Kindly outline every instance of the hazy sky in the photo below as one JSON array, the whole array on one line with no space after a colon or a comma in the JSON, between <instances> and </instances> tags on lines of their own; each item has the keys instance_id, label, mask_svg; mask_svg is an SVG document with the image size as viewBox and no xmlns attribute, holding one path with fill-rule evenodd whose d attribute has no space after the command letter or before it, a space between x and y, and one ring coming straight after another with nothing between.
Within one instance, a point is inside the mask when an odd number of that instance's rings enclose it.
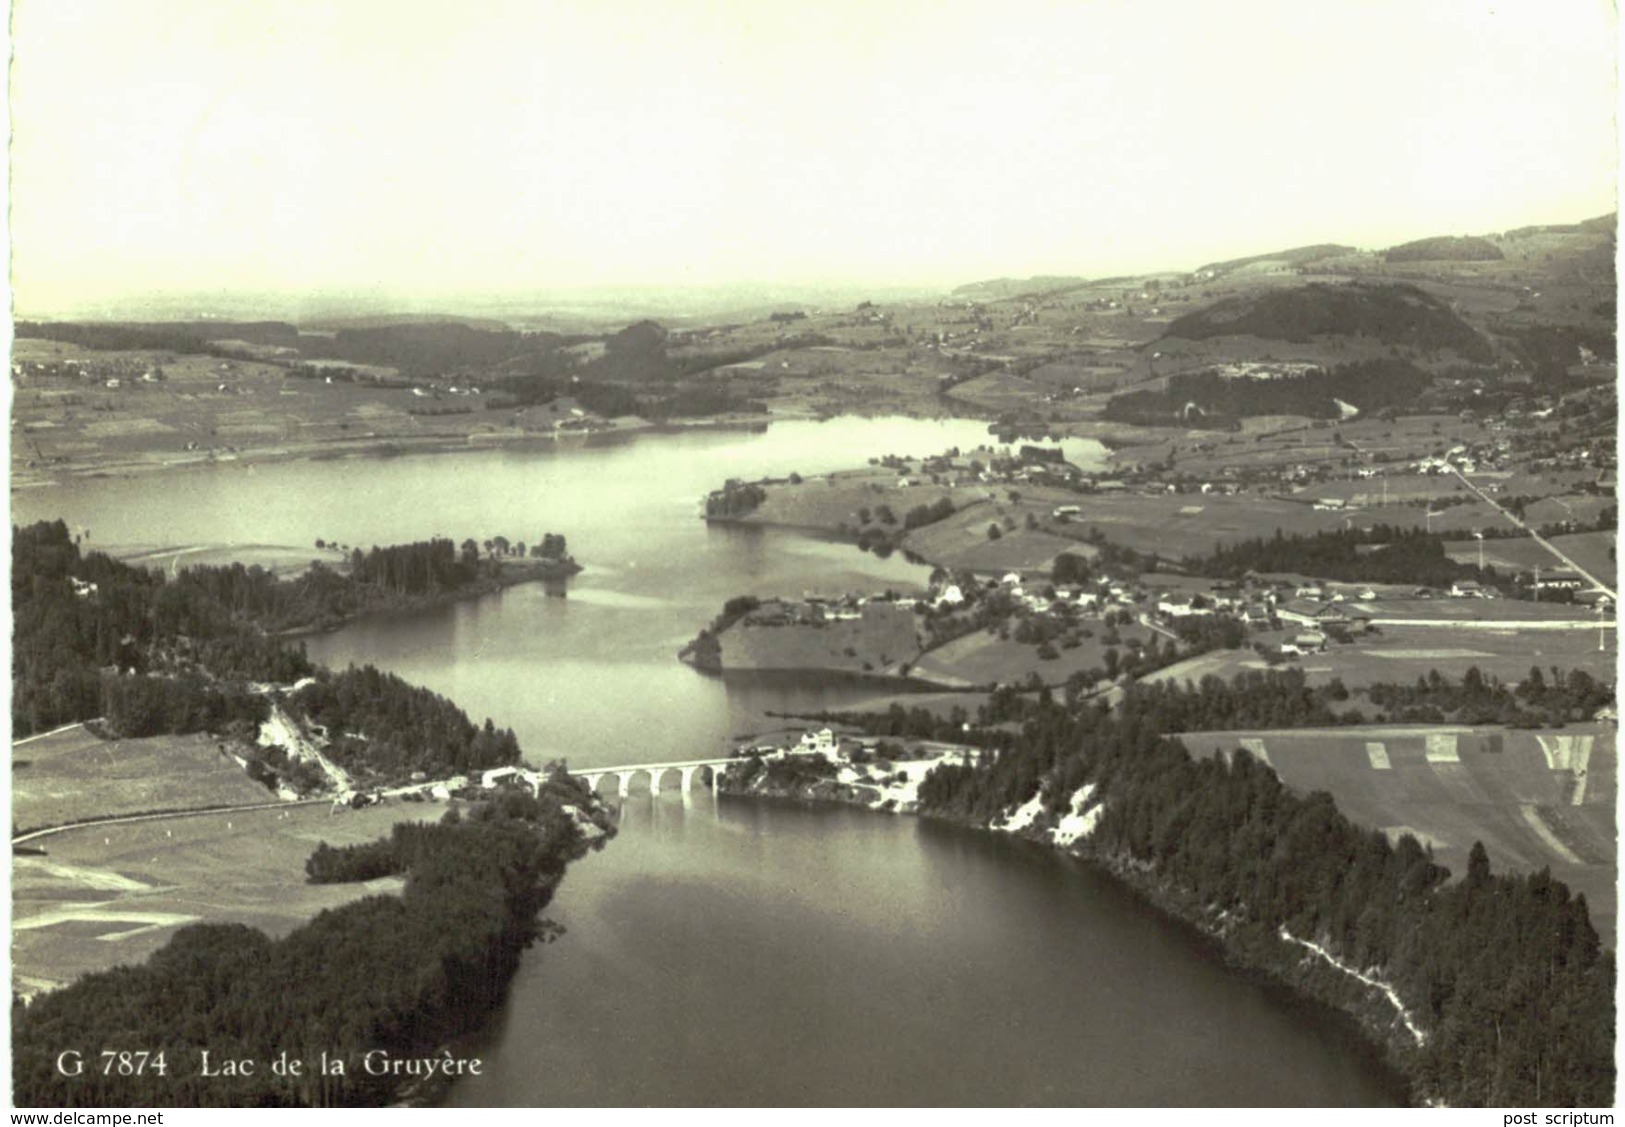
<instances>
[{"instance_id":1,"label":"hazy sky","mask_svg":"<svg viewBox=\"0 0 1625 1127\"><path fill-rule=\"evenodd\" d=\"M402 294L609 284L836 280L957 283L991 276L1189 268L1215 258L1325 240L1379 247L1413 237L1576 220L1614 209L1616 15L1608 0L1075 0L1071 2L574 0L14 0L12 220L18 308L51 309L140 291L382 289Z\"/></svg>"}]
</instances>

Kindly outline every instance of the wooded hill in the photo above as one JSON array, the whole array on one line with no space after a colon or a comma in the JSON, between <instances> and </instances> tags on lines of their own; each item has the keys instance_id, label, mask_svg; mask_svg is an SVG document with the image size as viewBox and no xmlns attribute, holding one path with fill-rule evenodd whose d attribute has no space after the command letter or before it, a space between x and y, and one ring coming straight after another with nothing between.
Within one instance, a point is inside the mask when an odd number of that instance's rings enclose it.
<instances>
[{"instance_id":1,"label":"wooded hill","mask_svg":"<svg viewBox=\"0 0 1625 1127\"><path fill-rule=\"evenodd\" d=\"M62 521L13 528L12 600L14 619L12 686L13 732L20 736L99 716L113 734L131 737L208 730L250 739L269 714L271 696L253 686L314 679L283 701L292 712L329 729L335 760L365 780L389 780L419 770L441 774L516 763L520 752L511 732L476 725L450 701L369 667L334 673L312 665L301 646L268 633L315 607L340 612L369 604L370 591L418 592L444 590L480 573L491 562L459 557L446 539L380 549L362 556L362 581L323 569L297 580L278 580L260 568L210 567L184 569L175 578L123 564L100 553L81 553ZM563 537L543 539L562 554Z\"/></svg>"},{"instance_id":2,"label":"wooded hill","mask_svg":"<svg viewBox=\"0 0 1625 1127\"><path fill-rule=\"evenodd\" d=\"M1336 419L1342 416L1340 401L1367 413L1387 408L1409 407L1425 394L1433 381L1430 375L1404 359L1374 359L1296 374L1271 377L1228 376L1216 370L1171 375L1164 391L1139 390L1111 397L1102 414L1106 419L1144 425L1197 425L1217 428L1239 426L1239 419L1264 415L1292 414L1316 418Z\"/></svg>"},{"instance_id":3,"label":"wooded hill","mask_svg":"<svg viewBox=\"0 0 1625 1127\"><path fill-rule=\"evenodd\" d=\"M1414 348L1426 353L1453 352L1464 359L1487 362L1493 357L1490 344L1440 300L1409 284L1356 282L1338 285L1315 283L1299 287L1232 296L1174 320L1164 335L1194 341L1232 334L1303 343L1322 335L1364 336L1386 344Z\"/></svg>"}]
</instances>

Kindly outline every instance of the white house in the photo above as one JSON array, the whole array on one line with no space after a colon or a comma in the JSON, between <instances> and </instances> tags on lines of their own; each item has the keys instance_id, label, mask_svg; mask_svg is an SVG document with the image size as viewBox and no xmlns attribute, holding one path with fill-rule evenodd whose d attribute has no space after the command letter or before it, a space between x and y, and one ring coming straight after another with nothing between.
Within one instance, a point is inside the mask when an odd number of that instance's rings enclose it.
<instances>
[{"instance_id":1,"label":"white house","mask_svg":"<svg viewBox=\"0 0 1625 1127\"><path fill-rule=\"evenodd\" d=\"M1193 597L1187 594L1164 595L1157 604L1157 610L1164 615L1171 617L1183 617L1207 613L1204 609L1196 606Z\"/></svg>"},{"instance_id":2,"label":"white house","mask_svg":"<svg viewBox=\"0 0 1625 1127\"><path fill-rule=\"evenodd\" d=\"M520 768L512 766L486 770L482 775L482 788L491 789L495 787L499 781L518 775Z\"/></svg>"},{"instance_id":3,"label":"white house","mask_svg":"<svg viewBox=\"0 0 1625 1127\"><path fill-rule=\"evenodd\" d=\"M815 731L809 731L803 734L797 750L804 752L814 752L827 755L834 754L838 746L838 742L832 729L826 727Z\"/></svg>"}]
</instances>

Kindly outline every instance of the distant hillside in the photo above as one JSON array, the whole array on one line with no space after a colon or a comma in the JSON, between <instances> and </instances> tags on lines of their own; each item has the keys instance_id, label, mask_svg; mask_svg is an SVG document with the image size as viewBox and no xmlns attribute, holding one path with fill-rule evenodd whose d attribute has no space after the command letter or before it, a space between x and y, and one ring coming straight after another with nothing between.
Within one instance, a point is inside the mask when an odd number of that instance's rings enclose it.
<instances>
[{"instance_id":1,"label":"distant hillside","mask_svg":"<svg viewBox=\"0 0 1625 1127\"><path fill-rule=\"evenodd\" d=\"M1390 248L1384 254L1384 260L1391 263L1435 261L1499 261L1505 257L1500 249L1484 238L1473 236L1439 236L1414 241Z\"/></svg>"},{"instance_id":2,"label":"distant hillside","mask_svg":"<svg viewBox=\"0 0 1625 1127\"><path fill-rule=\"evenodd\" d=\"M1174 320L1164 336L1196 341L1225 335L1244 335L1300 343L1325 335L1366 336L1388 344L1410 346L1432 353L1448 349L1467 359L1487 361L1492 358L1491 345L1442 302L1412 285L1351 283L1335 286L1317 283L1299 287L1234 296Z\"/></svg>"},{"instance_id":3,"label":"distant hillside","mask_svg":"<svg viewBox=\"0 0 1625 1127\"><path fill-rule=\"evenodd\" d=\"M1618 214L1616 212L1583 221L1577 226L1585 231L1612 234L1616 232L1618 224Z\"/></svg>"},{"instance_id":4,"label":"distant hillside","mask_svg":"<svg viewBox=\"0 0 1625 1127\"><path fill-rule=\"evenodd\" d=\"M408 377L432 377L463 370L485 369L518 358L540 358L556 352L565 339L555 334L538 333L522 334L512 331L488 332L457 323L409 323L366 328L339 329L331 339L304 337L299 342L302 353L312 361L328 359L395 368Z\"/></svg>"},{"instance_id":5,"label":"distant hillside","mask_svg":"<svg viewBox=\"0 0 1625 1127\"><path fill-rule=\"evenodd\" d=\"M1357 253L1357 248L1336 244L1316 244L1296 248L1207 264L1199 268L1198 272L1226 273L1253 264L1270 261L1283 261L1296 267L1322 259Z\"/></svg>"},{"instance_id":6,"label":"distant hillside","mask_svg":"<svg viewBox=\"0 0 1625 1127\"><path fill-rule=\"evenodd\" d=\"M974 299L997 300L1025 294L1037 294L1089 284L1090 279L1077 276L1059 276L1041 275L1025 279L1003 278L980 281L959 286L950 292L955 296Z\"/></svg>"},{"instance_id":7,"label":"distant hillside","mask_svg":"<svg viewBox=\"0 0 1625 1127\"><path fill-rule=\"evenodd\" d=\"M468 317L451 314L421 313L400 313L319 318L312 320L301 320L300 327L306 331L322 332L346 329L365 329L384 328L405 325L456 325L488 332L506 332L512 327L503 321L488 318Z\"/></svg>"},{"instance_id":8,"label":"distant hillside","mask_svg":"<svg viewBox=\"0 0 1625 1127\"><path fill-rule=\"evenodd\" d=\"M619 382L644 383L666 379L670 374L666 349L667 331L655 321L642 320L604 339L605 353L593 366L594 374Z\"/></svg>"},{"instance_id":9,"label":"distant hillside","mask_svg":"<svg viewBox=\"0 0 1625 1127\"><path fill-rule=\"evenodd\" d=\"M1141 390L1112 397L1103 412L1106 419L1140 425L1171 425L1232 429L1241 418L1265 415L1301 415L1315 418L1338 419L1345 404L1364 412L1411 405L1428 390L1432 377L1407 361L1389 358L1365 361L1283 377L1230 377L1218 369L1172 375L1163 391Z\"/></svg>"},{"instance_id":10,"label":"distant hillside","mask_svg":"<svg viewBox=\"0 0 1625 1127\"><path fill-rule=\"evenodd\" d=\"M18 322L15 327L16 337L54 340L96 350L161 350L200 354L212 351L209 342L231 340L275 347L297 347L299 340L298 330L291 324L273 321L243 322L210 320L166 322Z\"/></svg>"}]
</instances>

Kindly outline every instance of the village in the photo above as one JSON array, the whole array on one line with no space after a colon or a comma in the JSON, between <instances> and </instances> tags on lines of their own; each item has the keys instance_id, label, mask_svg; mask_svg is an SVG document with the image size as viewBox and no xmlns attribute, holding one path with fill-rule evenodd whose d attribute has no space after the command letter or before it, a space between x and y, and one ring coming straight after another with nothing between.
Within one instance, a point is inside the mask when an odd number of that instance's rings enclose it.
<instances>
[{"instance_id":1,"label":"village","mask_svg":"<svg viewBox=\"0 0 1625 1127\"><path fill-rule=\"evenodd\" d=\"M723 629L724 669L825 668L908 678L935 684L993 687L1000 682L1058 684L1091 667L1111 681L1130 670L1149 671L1215 647L1247 649L1269 664L1369 642L1386 631L1443 622L1486 629L1572 627L1582 611L1611 628L1612 597L1603 591L1582 591L1584 579L1560 568L1543 572L1538 589L1548 600L1509 600L1479 581L1461 578L1439 588L1402 584L1324 582L1289 574L1258 574L1231 581L1156 572L1129 577L1106 575L1068 582L1054 574L1008 572L994 577L939 569L926 592L777 597L758 600ZM1000 660L1020 675L980 680L974 671L992 668ZM827 637L827 662L806 641ZM911 626L915 650L898 640L903 624ZM1062 576L1076 571L1069 560L1056 570Z\"/></svg>"}]
</instances>

